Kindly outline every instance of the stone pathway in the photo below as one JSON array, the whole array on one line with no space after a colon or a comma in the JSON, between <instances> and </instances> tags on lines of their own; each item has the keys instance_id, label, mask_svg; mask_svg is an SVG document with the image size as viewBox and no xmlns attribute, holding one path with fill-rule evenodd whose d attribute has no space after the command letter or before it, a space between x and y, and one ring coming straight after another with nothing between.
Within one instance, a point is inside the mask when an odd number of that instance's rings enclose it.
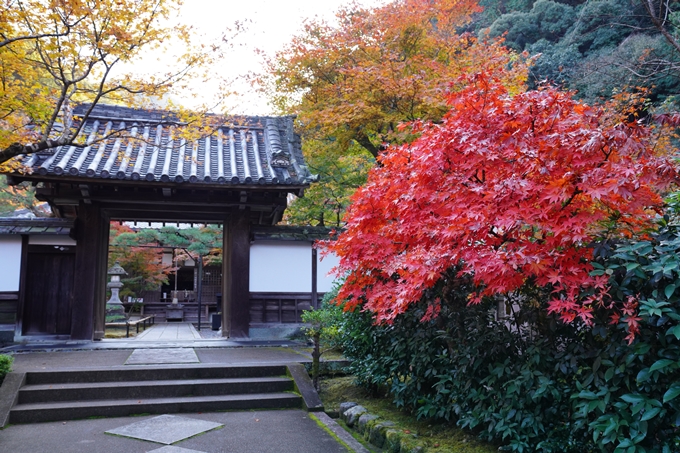
<instances>
[{"instance_id":1,"label":"stone pathway","mask_svg":"<svg viewBox=\"0 0 680 453\"><path fill-rule=\"evenodd\" d=\"M176 323L172 323L168 322L155 324L138 335L133 339L136 341L172 341L195 340L200 340L201 336L191 323L180 322Z\"/></svg>"},{"instance_id":2,"label":"stone pathway","mask_svg":"<svg viewBox=\"0 0 680 453\"><path fill-rule=\"evenodd\" d=\"M135 349L126 360L125 365L143 365L166 364L175 364L198 363L200 362L193 348L169 348L165 349Z\"/></svg>"}]
</instances>

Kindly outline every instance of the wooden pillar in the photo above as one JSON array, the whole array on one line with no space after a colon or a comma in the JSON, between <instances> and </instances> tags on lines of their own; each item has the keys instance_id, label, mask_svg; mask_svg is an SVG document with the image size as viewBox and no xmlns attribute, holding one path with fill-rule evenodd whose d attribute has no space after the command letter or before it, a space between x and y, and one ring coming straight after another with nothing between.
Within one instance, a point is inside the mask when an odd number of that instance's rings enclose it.
<instances>
[{"instance_id":1,"label":"wooden pillar","mask_svg":"<svg viewBox=\"0 0 680 453\"><path fill-rule=\"evenodd\" d=\"M311 296L312 300L311 302L312 308L317 309L319 308L318 297L317 281L318 267L317 250L314 243L312 243L312 275Z\"/></svg>"},{"instance_id":2,"label":"wooden pillar","mask_svg":"<svg viewBox=\"0 0 680 453\"><path fill-rule=\"evenodd\" d=\"M95 315L99 324L103 319L102 314L104 310L105 299L106 259L105 246L108 235L108 224L102 216L100 207L96 204L88 204L81 202L78 209L78 216L75 223L75 234L77 242L75 264L75 288L73 300L71 322L71 339L78 340L93 340L94 334ZM103 323L97 327L103 332Z\"/></svg>"},{"instance_id":3,"label":"wooden pillar","mask_svg":"<svg viewBox=\"0 0 680 453\"><path fill-rule=\"evenodd\" d=\"M108 282L108 277L107 273L108 267L108 256L110 229L110 219L108 215L105 211L101 211L100 220L99 258L98 259L97 280L95 292L94 307L94 329L93 340L100 340L104 337L105 331L106 303L106 286Z\"/></svg>"},{"instance_id":4,"label":"wooden pillar","mask_svg":"<svg viewBox=\"0 0 680 453\"><path fill-rule=\"evenodd\" d=\"M22 235L21 263L19 291L19 298L17 306L17 310L15 332L15 337L23 336L23 324L24 308L26 301L26 284L28 264L29 235Z\"/></svg>"},{"instance_id":5,"label":"wooden pillar","mask_svg":"<svg viewBox=\"0 0 680 453\"><path fill-rule=\"evenodd\" d=\"M249 214L247 210L233 210L224 224L223 233L223 271L222 292L223 296L222 311L223 336L234 338L249 338L250 307L249 302L250 246L250 227Z\"/></svg>"}]
</instances>

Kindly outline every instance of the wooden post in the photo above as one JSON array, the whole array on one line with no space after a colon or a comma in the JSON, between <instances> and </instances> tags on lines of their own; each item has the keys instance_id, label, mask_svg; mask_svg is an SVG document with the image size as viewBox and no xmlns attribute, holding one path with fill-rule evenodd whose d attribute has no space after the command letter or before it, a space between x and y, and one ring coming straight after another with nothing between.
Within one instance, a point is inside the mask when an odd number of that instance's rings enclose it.
<instances>
[{"instance_id":1,"label":"wooden post","mask_svg":"<svg viewBox=\"0 0 680 453\"><path fill-rule=\"evenodd\" d=\"M98 260L96 296L94 300L95 305L94 312L94 331L93 340L99 340L104 339L105 329L106 305L106 286L108 282L107 270L108 268L108 256L110 229L110 220L106 212L102 211L100 217L100 221L99 256Z\"/></svg>"},{"instance_id":2,"label":"wooden post","mask_svg":"<svg viewBox=\"0 0 680 453\"><path fill-rule=\"evenodd\" d=\"M250 225L249 214L247 210L233 210L224 224L223 257L223 274L222 291L223 297L222 316L223 336L228 336L232 338L249 338L250 307L249 302L250 247Z\"/></svg>"},{"instance_id":3,"label":"wooden post","mask_svg":"<svg viewBox=\"0 0 680 453\"><path fill-rule=\"evenodd\" d=\"M203 259L201 255L199 255L196 262L197 266L197 272L198 276L197 277L198 280L197 285L197 296L198 310L198 330L200 333L201 329L202 307L202 293L203 263Z\"/></svg>"},{"instance_id":4,"label":"wooden post","mask_svg":"<svg viewBox=\"0 0 680 453\"><path fill-rule=\"evenodd\" d=\"M23 326L24 306L26 302L26 283L28 263L28 259L29 235L22 235L21 263L19 294L19 298L17 306L15 333L15 337L23 336Z\"/></svg>"},{"instance_id":5,"label":"wooden post","mask_svg":"<svg viewBox=\"0 0 680 453\"><path fill-rule=\"evenodd\" d=\"M314 243L312 243L312 276L311 274L312 279L311 294L312 299L311 304L313 309L318 309L318 302L317 279L317 272L318 274L317 265L317 250L314 246Z\"/></svg>"},{"instance_id":6,"label":"wooden post","mask_svg":"<svg viewBox=\"0 0 680 453\"><path fill-rule=\"evenodd\" d=\"M106 255L103 251L108 235L103 232L108 230L108 223L103 219L100 207L96 203L88 204L81 202L78 209L78 216L75 223L76 242L75 287L71 315L71 340L92 340L94 336L94 324L96 315L98 325L104 321L105 285ZM100 330L103 336L103 324Z\"/></svg>"}]
</instances>

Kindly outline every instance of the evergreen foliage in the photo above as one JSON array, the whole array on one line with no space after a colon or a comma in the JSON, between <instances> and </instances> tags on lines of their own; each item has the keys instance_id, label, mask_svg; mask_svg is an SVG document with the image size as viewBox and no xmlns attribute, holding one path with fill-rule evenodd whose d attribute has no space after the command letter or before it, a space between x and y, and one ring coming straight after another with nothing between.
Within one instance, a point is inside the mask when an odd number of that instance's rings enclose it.
<instances>
[{"instance_id":1,"label":"evergreen foliage","mask_svg":"<svg viewBox=\"0 0 680 453\"><path fill-rule=\"evenodd\" d=\"M678 91L680 84L677 71L672 69L679 61L678 55L654 25L640 2L631 2L624 0L597 0L585 2L560 2L549 0L539 0L533 3L517 3L510 5L502 1L490 2L485 11L473 21L473 26L480 34L492 37L504 37L507 45L517 51L526 51L536 59L531 72L530 81L534 87L545 81L579 91L577 95L591 102L610 97L612 93L627 86L650 88L653 100L662 100Z\"/></svg>"},{"instance_id":2,"label":"evergreen foliage","mask_svg":"<svg viewBox=\"0 0 680 453\"><path fill-rule=\"evenodd\" d=\"M680 228L664 221L659 231L643 241L602 242L593 250L597 261L593 274L611 276L610 300L625 303L612 324L610 306L597 307L592 326L563 324L553 315L544 314L550 288L537 288L530 282L501 303L501 312L508 317L496 317L498 302L488 299L476 306L467 306L467 298L474 289L470 280L458 278L455 268L420 302L395 318L391 325L375 325L370 313L357 310L346 314L343 325L345 354L352 362L351 370L359 382L373 389L386 385L396 404L410 410L420 417L450 420L477 433L482 439L501 442L506 450L521 452L583 452L670 453L680 450L680 434L677 429L680 410ZM429 303L435 296L441 298L441 312L437 319L421 322Z\"/></svg>"},{"instance_id":3,"label":"evergreen foliage","mask_svg":"<svg viewBox=\"0 0 680 453\"><path fill-rule=\"evenodd\" d=\"M1 385L6 375L11 372L13 361L13 357L8 355L0 354L0 383Z\"/></svg>"}]
</instances>

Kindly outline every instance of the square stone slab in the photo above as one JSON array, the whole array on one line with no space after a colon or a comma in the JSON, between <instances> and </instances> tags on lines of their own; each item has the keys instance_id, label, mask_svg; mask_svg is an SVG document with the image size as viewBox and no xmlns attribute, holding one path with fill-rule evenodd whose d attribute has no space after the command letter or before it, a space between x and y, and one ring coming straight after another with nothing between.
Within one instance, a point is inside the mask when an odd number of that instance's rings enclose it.
<instances>
[{"instance_id":1,"label":"square stone slab","mask_svg":"<svg viewBox=\"0 0 680 453\"><path fill-rule=\"evenodd\" d=\"M106 433L169 445L204 432L212 430L223 426L222 424L201 420L171 415L162 415L156 417L114 429L105 432Z\"/></svg>"},{"instance_id":2,"label":"square stone slab","mask_svg":"<svg viewBox=\"0 0 680 453\"><path fill-rule=\"evenodd\" d=\"M135 349L124 364L126 365L168 364L191 363L198 363L200 362L193 348L168 348L166 349Z\"/></svg>"},{"instance_id":3,"label":"square stone slab","mask_svg":"<svg viewBox=\"0 0 680 453\"><path fill-rule=\"evenodd\" d=\"M158 449L153 450L147 453L204 453L204 452L193 450L183 448L174 446L165 446Z\"/></svg>"}]
</instances>

